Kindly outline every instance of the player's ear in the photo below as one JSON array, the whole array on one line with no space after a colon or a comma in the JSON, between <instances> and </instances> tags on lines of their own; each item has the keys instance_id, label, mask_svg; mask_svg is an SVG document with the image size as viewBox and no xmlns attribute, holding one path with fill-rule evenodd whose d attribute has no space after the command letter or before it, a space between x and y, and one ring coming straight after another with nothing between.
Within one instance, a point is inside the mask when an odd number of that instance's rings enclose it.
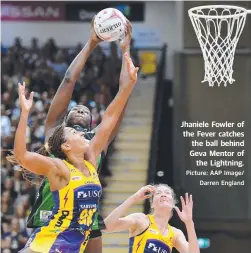
<instances>
[{"instance_id":1,"label":"player's ear","mask_svg":"<svg viewBox=\"0 0 251 253\"><path fill-rule=\"evenodd\" d=\"M71 146L67 143L63 143L61 146L62 149L64 153L66 153L70 151L71 150Z\"/></svg>"}]
</instances>

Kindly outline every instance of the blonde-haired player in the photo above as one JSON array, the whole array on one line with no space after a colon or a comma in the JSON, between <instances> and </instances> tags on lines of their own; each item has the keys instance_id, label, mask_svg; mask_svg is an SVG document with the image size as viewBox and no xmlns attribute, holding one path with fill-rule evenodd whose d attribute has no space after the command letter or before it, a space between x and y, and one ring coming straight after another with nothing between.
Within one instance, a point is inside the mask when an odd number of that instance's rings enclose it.
<instances>
[{"instance_id":1,"label":"blonde-haired player","mask_svg":"<svg viewBox=\"0 0 251 253\"><path fill-rule=\"evenodd\" d=\"M181 196L182 210L181 212L178 207L175 206L176 203L175 196L173 189L167 185L160 184L155 186L149 185L145 186L131 196L121 205L113 211L110 214L105 220L106 232L113 232L129 230L130 239L129 240L129 253L153 253L157 252L170 253L174 247L181 253L199 253L200 251L194 226L192 215L193 204L192 195L185 194L185 199ZM132 205L139 201L146 199L147 198L151 198L151 202L152 214L146 215L143 213L134 213L124 217L122 217ZM169 225L169 221L172 216L173 209L175 209L181 220L185 223L188 236L188 242L186 239L182 231Z\"/></svg>"}]
</instances>

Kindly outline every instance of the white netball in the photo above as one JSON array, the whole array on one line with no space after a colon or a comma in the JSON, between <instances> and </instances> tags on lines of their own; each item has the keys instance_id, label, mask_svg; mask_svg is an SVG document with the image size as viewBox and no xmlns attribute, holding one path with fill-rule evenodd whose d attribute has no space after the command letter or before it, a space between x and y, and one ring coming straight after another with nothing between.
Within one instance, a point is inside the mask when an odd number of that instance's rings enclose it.
<instances>
[{"instance_id":1,"label":"white netball","mask_svg":"<svg viewBox=\"0 0 251 253\"><path fill-rule=\"evenodd\" d=\"M98 37L103 40L111 42L111 41L115 41L119 39L123 39L125 35L126 23L126 19L124 15L118 10L113 8L106 8L99 12L96 16L94 20L94 29Z\"/></svg>"}]
</instances>

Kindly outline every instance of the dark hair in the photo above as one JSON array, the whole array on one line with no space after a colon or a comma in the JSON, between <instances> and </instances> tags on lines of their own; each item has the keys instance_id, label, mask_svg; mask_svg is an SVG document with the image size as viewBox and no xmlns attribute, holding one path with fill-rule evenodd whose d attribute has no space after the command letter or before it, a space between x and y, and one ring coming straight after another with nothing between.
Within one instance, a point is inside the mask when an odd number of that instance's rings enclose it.
<instances>
[{"instance_id":1,"label":"dark hair","mask_svg":"<svg viewBox=\"0 0 251 253\"><path fill-rule=\"evenodd\" d=\"M64 153L61 148L61 145L66 141L64 133L65 124L61 124L63 125L58 126L54 129L53 133L43 147L36 152L42 155L54 157L62 159L66 159L66 155Z\"/></svg>"}]
</instances>

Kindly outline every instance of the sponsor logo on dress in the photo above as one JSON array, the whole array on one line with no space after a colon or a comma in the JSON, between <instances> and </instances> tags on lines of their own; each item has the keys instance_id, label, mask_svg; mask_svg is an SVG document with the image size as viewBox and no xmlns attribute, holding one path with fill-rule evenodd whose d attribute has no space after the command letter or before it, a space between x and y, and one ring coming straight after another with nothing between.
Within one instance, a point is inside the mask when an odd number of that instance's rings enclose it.
<instances>
[{"instance_id":1,"label":"sponsor logo on dress","mask_svg":"<svg viewBox=\"0 0 251 253\"><path fill-rule=\"evenodd\" d=\"M158 234L158 231L155 230L150 228L149 230L151 233Z\"/></svg>"},{"instance_id":2,"label":"sponsor logo on dress","mask_svg":"<svg viewBox=\"0 0 251 253\"><path fill-rule=\"evenodd\" d=\"M80 199L85 199L100 198L102 193L102 191L100 190L88 190L84 191L79 191L77 194L77 198Z\"/></svg>"},{"instance_id":3,"label":"sponsor logo on dress","mask_svg":"<svg viewBox=\"0 0 251 253\"><path fill-rule=\"evenodd\" d=\"M146 245L146 249L149 250L146 252L153 253L170 253L171 251L170 247L166 244L162 242L161 242L158 240L148 240Z\"/></svg>"},{"instance_id":4,"label":"sponsor logo on dress","mask_svg":"<svg viewBox=\"0 0 251 253\"><path fill-rule=\"evenodd\" d=\"M73 177L72 178L73 181L81 180L81 176L75 176Z\"/></svg>"},{"instance_id":5,"label":"sponsor logo on dress","mask_svg":"<svg viewBox=\"0 0 251 253\"><path fill-rule=\"evenodd\" d=\"M99 178L98 177L98 175L95 171L93 174L93 179Z\"/></svg>"},{"instance_id":6,"label":"sponsor logo on dress","mask_svg":"<svg viewBox=\"0 0 251 253\"><path fill-rule=\"evenodd\" d=\"M44 210L40 210L40 220L43 222L45 222L49 220L49 216L52 215L52 211Z\"/></svg>"},{"instance_id":7,"label":"sponsor logo on dress","mask_svg":"<svg viewBox=\"0 0 251 253\"><path fill-rule=\"evenodd\" d=\"M61 215L58 219L57 223L54 225L57 227L61 227L64 221L70 213L68 210L63 210Z\"/></svg>"}]
</instances>

